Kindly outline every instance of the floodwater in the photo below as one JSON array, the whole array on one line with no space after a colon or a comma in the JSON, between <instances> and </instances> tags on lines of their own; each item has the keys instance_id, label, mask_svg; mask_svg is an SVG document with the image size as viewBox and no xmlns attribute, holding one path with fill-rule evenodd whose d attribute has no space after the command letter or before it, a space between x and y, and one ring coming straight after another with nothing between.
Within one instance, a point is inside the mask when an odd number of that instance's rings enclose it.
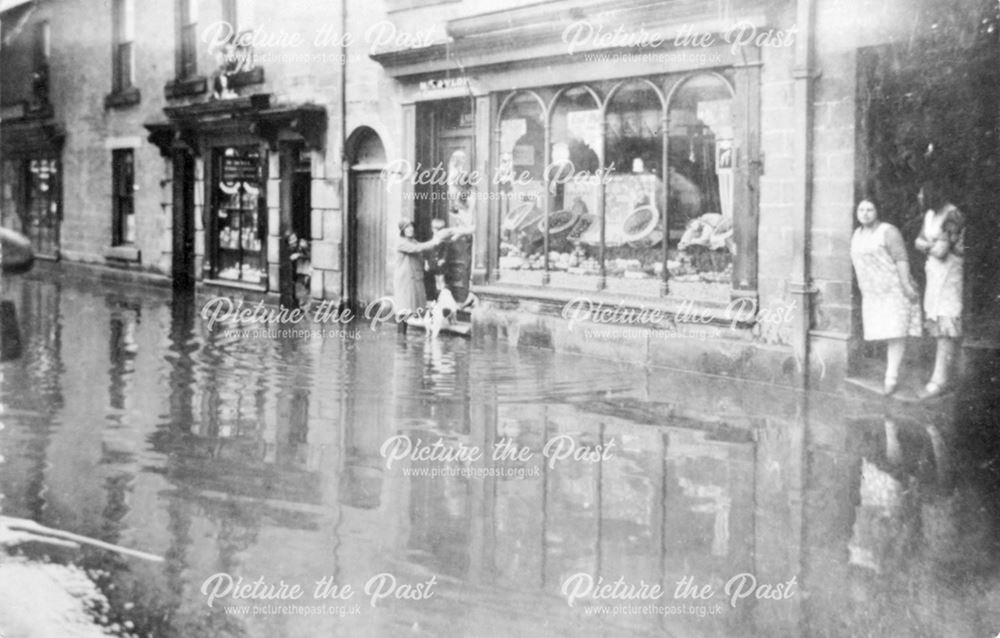
<instances>
[{"instance_id":1,"label":"floodwater","mask_svg":"<svg viewBox=\"0 0 1000 638\"><path fill-rule=\"evenodd\" d=\"M996 371L987 366L957 396L919 407L854 393L805 395L748 381L700 377L512 346L494 339L426 338L356 325L321 336L238 334L223 325L209 329L198 315L204 299L176 299L157 289L35 278L6 280L2 298L15 303L22 354L0 366L2 513L164 557L156 563L92 547L66 548L30 542L0 550L0 564L78 566L107 601L91 611L92 623L108 635L173 637L376 636L994 636L1000 629L1000 524ZM5 635L47 636L25 619ZM17 618L9 600L0 600L1 618Z\"/></svg>"}]
</instances>

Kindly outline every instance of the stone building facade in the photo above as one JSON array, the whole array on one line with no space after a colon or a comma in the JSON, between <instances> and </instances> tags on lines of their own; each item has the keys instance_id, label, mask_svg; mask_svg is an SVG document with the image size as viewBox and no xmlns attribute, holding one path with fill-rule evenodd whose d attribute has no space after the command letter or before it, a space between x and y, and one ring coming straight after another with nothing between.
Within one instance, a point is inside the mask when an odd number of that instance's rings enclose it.
<instances>
[{"instance_id":1,"label":"stone building facade","mask_svg":"<svg viewBox=\"0 0 1000 638\"><path fill-rule=\"evenodd\" d=\"M562 0L551 3L412 0L275 4L246 0L137 3L117 0L96 11L90 3L37 1L3 4L3 224L24 227L44 256L164 274L175 283L270 295L286 294L292 275L288 234L310 238L312 296L362 307L390 295L398 219L414 219L419 236L429 236L432 219L468 227L470 238L449 248L454 267L447 275L461 298L475 294L474 328L511 341L665 367L758 378L781 384L835 384L865 360L849 251L856 201L873 186L893 199L884 216L913 235L909 200L920 170L889 176L876 130L905 129L880 113L874 87L909 96L900 63L927 39L914 32L940 19L935 4L756 0L751 2ZM996 265L980 243L973 291L978 317L991 317ZM982 177L971 217L979 235L988 235L998 217L986 203L997 185ZM923 122L927 139L898 135L899 154L945 130ZM960 43L949 49L961 69L974 45ZM978 20L972 0L952 20Z\"/></svg>"}]
</instances>

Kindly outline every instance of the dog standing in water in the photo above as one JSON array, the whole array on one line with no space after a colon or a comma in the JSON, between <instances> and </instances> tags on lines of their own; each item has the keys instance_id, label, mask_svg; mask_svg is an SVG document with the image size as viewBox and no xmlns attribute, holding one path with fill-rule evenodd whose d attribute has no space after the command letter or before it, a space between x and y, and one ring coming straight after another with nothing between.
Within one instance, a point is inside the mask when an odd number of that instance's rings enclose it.
<instances>
[{"instance_id":1,"label":"dog standing in water","mask_svg":"<svg viewBox=\"0 0 1000 638\"><path fill-rule=\"evenodd\" d=\"M436 338L443 327L450 325L455 321L459 307L450 290L446 287L442 287L437 299L431 304L431 308L430 319L427 332L431 338Z\"/></svg>"}]
</instances>

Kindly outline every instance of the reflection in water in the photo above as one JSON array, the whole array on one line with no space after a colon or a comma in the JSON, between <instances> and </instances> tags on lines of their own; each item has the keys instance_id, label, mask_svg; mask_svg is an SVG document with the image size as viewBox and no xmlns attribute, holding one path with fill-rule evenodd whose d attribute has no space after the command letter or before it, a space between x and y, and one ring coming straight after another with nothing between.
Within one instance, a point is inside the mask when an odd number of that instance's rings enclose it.
<instances>
[{"instance_id":1,"label":"reflection in water","mask_svg":"<svg viewBox=\"0 0 1000 638\"><path fill-rule=\"evenodd\" d=\"M503 344L358 329L356 340L247 338L202 325L194 296L27 280L6 288L20 315L24 357L3 364L0 391L6 427L0 434L3 512L165 556L164 564L149 564L91 549L55 551L54 559L84 566L111 603L103 623L155 636L542 636L661 635L693 636L992 635L1000 624L996 537L997 433L988 426L994 394L987 385L930 408L885 407L843 397L801 396L770 387L625 367L597 360L507 348ZM354 587L359 614L226 613L222 599L210 608L200 588L207 578L220 572L247 579L302 584L307 606L344 601L311 599L315 582L325 578ZM562 585L580 573L596 581L659 585L666 592L652 614L620 608L647 600L581 600L569 607ZM386 439L396 435L453 452L480 448L485 457L465 463L406 458L387 468L381 450ZM362 591L367 580L385 571L404 584L437 579L433 597L424 600L389 597L372 609ZM747 572L759 586L731 604L726 583ZM796 585L784 600L769 600L762 588L795 579ZM713 593L704 600L674 597L680 581ZM552 459L555 440L569 458ZM617 615L595 608L618 604Z\"/></svg>"}]
</instances>

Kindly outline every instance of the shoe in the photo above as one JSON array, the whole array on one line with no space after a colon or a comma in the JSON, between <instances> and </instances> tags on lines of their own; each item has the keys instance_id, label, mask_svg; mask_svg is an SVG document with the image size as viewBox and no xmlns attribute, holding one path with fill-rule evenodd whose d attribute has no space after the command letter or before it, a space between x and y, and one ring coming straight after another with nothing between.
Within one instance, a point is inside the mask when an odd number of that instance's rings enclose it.
<instances>
[{"instance_id":1,"label":"shoe","mask_svg":"<svg viewBox=\"0 0 1000 638\"><path fill-rule=\"evenodd\" d=\"M891 396L897 391L898 387L898 382L894 381L886 381L884 387L884 396Z\"/></svg>"},{"instance_id":2,"label":"shoe","mask_svg":"<svg viewBox=\"0 0 1000 638\"><path fill-rule=\"evenodd\" d=\"M941 395L944 391L944 387L936 382L931 381L917 393L918 399L924 399L933 398Z\"/></svg>"}]
</instances>

